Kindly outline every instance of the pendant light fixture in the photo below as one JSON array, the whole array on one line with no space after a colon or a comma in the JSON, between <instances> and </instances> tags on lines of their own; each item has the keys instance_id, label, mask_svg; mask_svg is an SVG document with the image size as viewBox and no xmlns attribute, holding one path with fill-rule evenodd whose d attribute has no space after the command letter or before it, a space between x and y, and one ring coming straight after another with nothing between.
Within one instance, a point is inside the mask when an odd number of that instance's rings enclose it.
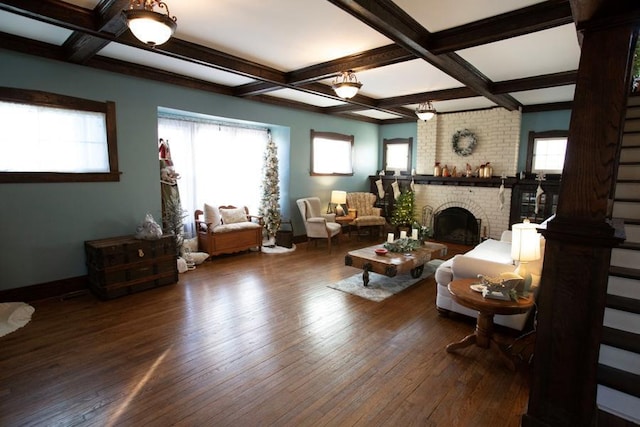
<instances>
[{"instance_id":1,"label":"pendant light fixture","mask_svg":"<svg viewBox=\"0 0 640 427\"><path fill-rule=\"evenodd\" d=\"M162 44L169 40L176 28L176 17L171 17L167 4L158 0L130 0L130 4L129 9L123 11L127 24L134 36L141 41L152 47ZM156 6L160 9L166 9L166 15L153 10Z\"/></svg>"},{"instance_id":2,"label":"pendant light fixture","mask_svg":"<svg viewBox=\"0 0 640 427\"><path fill-rule=\"evenodd\" d=\"M362 87L362 83L358 82L355 73L350 70L349 71L345 71L338 75L333 82L332 87L338 96L344 99L348 99L351 98L357 94L358 90Z\"/></svg>"},{"instance_id":3,"label":"pendant light fixture","mask_svg":"<svg viewBox=\"0 0 640 427\"><path fill-rule=\"evenodd\" d=\"M436 111L431 102L432 101L427 101L419 104L416 110L416 114L420 120L428 121L434 117Z\"/></svg>"}]
</instances>

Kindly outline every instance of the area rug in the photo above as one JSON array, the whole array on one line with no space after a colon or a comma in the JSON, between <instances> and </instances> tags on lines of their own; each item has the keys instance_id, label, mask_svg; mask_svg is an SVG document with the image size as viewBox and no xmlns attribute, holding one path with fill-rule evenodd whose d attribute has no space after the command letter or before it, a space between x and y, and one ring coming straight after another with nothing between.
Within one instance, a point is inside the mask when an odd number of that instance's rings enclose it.
<instances>
[{"instance_id":1,"label":"area rug","mask_svg":"<svg viewBox=\"0 0 640 427\"><path fill-rule=\"evenodd\" d=\"M333 284L327 286L331 288L355 295L372 301L379 302L406 289L433 274L439 263L427 263L420 278L413 279L409 274L400 275L393 277L388 277L380 274L369 272L369 283L366 288L363 284L362 272L356 274Z\"/></svg>"},{"instance_id":2,"label":"area rug","mask_svg":"<svg viewBox=\"0 0 640 427\"><path fill-rule=\"evenodd\" d=\"M7 303L0 303L0 337L8 334L26 325L31 319L31 317L35 309L31 306L25 303L19 302L9 302Z\"/></svg>"}]
</instances>

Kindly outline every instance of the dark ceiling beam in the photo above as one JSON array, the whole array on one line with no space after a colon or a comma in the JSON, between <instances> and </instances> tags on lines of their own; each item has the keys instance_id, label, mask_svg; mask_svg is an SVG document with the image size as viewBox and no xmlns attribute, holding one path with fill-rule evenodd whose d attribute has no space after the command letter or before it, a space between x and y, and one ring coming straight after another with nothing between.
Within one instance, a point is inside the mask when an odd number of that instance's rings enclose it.
<instances>
[{"instance_id":1,"label":"dark ceiling beam","mask_svg":"<svg viewBox=\"0 0 640 427\"><path fill-rule=\"evenodd\" d=\"M122 17L122 12L129 4L129 0L102 0L98 5L94 11L98 25L97 31L111 34L114 38L118 37L128 29L125 21ZM70 62L79 63L84 63L106 46L111 41L78 31L76 31L63 43L63 48L67 53L67 57Z\"/></svg>"},{"instance_id":2,"label":"dark ceiling beam","mask_svg":"<svg viewBox=\"0 0 640 427\"><path fill-rule=\"evenodd\" d=\"M508 93L539 89L576 84L577 70L530 77L498 82L494 83L493 90L496 93Z\"/></svg>"},{"instance_id":3,"label":"dark ceiling beam","mask_svg":"<svg viewBox=\"0 0 640 427\"><path fill-rule=\"evenodd\" d=\"M411 52L418 57L425 60L447 74L498 105L512 111L520 107L519 102L510 96L505 94L497 95L490 91L491 81L466 61L454 53L435 55L429 51L429 44L433 36L426 29L390 0L327 0L334 4Z\"/></svg>"},{"instance_id":4,"label":"dark ceiling beam","mask_svg":"<svg viewBox=\"0 0 640 427\"><path fill-rule=\"evenodd\" d=\"M378 101L378 105L386 107L413 104L417 104L428 101L441 101L468 98L478 96L477 93L466 87L459 87L457 88L445 89L420 93L381 99Z\"/></svg>"},{"instance_id":5,"label":"dark ceiling beam","mask_svg":"<svg viewBox=\"0 0 640 427\"><path fill-rule=\"evenodd\" d=\"M562 25L573 22L569 0L551 0L503 14L431 34L428 49L435 54L449 53L461 49L468 48ZM345 70L362 71L415 59L416 56L397 44L393 44L303 68L287 73L287 81L294 85L330 78ZM279 89L276 85L263 82L255 82L237 87L237 96L252 96Z\"/></svg>"},{"instance_id":6,"label":"dark ceiling beam","mask_svg":"<svg viewBox=\"0 0 640 427\"><path fill-rule=\"evenodd\" d=\"M393 44L369 50L352 55L346 56L338 59L317 64L290 72L286 74L287 82L292 85L297 85L304 84L336 76L342 71L352 70L357 72L389 65L417 58L415 56L396 44ZM238 96L252 96L278 89L277 86L266 84L262 82L256 82L236 87Z\"/></svg>"},{"instance_id":7,"label":"dark ceiling beam","mask_svg":"<svg viewBox=\"0 0 640 427\"><path fill-rule=\"evenodd\" d=\"M128 27L122 15L122 11L127 8L129 4L129 0L101 0L94 10L98 24L98 30L102 33L106 33L112 35L115 39L128 30ZM69 60L73 62L83 63L97 53L111 41L77 31L64 43L63 47L69 52Z\"/></svg>"},{"instance_id":8,"label":"dark ceiling beam","mask_svg":"<svg viewBox=\"0 0 640 427\"><path fill-rule=\"evenodd\" d=\"M575 84L577 75L577 71L563 72L512 80L497 82L493 84L492 90L496 93L508 93L547 88ZM442 101L469 98L479 96L475 92L466 87L454 88L413 94L381 99L377 100L377 107L386 108L410 104L416 104L427 101ZM360 107L350 104L324 108L329 112L335 112L356 111Z\"/></svg>"},{"instance_id":9,"label":"dark ceiling beam","mask_svg":"<svg viewBox=\"0 0 640 427\"><path fill-rule=\"evenodd\" d=\"M358 94L350 99L348 104L334 107L325 107L323 111L339 113L350 111L356 111L369 109L373 109L392 114L407 117L414 117L415 113L411 110L404 108L389 108L379 106L377 100L360 94ZM345 100L337 96L330 86L319 83L309 83L311 84L302 85L297 87L298 90L306 91L313 94L322 94L326 97L345 102Z\"/></svg>"},{"instance_id":10,"label":"dark ceiling beam","mask_svg":"<svg viewBox=\"0 0 640 427\"><path fill-rule=\"evenodd\" d=\"M428 48L431 53L438 55L494 42L572 23L573 19L569 0L550 0L516 10L431 34L429 41Z\"/></svg>"},{"instance_id":11,"label":"dark ceiling beam","mask_svg":"<svg viewBox=\"0 0 640 427\"><path fill-rule=\"evenodd\" d=\"M163 45L151 48L141 43L129 32L124 32L116 39L119 43L165 55L174 58L229 72L249 78L277 85L279 87L296 88L288 83L285 73L267 66L173 37ZM93 12L86 9L81 9L83 16L93 16L91 27L81 29L78 25L63 21L65 19L70 20L60 2L56 0L42 0L36 4L48 6L37 8L33 0L26 0L25 4L30 7L27 14L34 19L37 14L46 10L46 14L38 17L40 21L62 26L81 32L87 32L98 37L111 41L115 38L110 34L100 32ZM313 83L300 88L300 90L346 102L353 102L366 109L381 109L376 106L376 101L366 97L355 97L349 100L340 99L329 86ZM5 6L14 12L20 2L10 0L4 3L15 3L15 5ZM4 4L0 2L0 9L5 8ZM91 60L85 58L85 62Z\"/></svg>"}]
</instances>

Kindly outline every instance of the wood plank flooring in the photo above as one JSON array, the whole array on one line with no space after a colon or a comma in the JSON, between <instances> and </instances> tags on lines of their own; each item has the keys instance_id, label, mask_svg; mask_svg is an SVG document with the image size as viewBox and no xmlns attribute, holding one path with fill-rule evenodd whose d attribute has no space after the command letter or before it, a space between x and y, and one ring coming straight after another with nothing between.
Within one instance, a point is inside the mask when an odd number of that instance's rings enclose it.
<instances>
[{"instance_id":1,"label":"wood plank flooring","mask_svg":"<svg viewBox=\"0 0 640 427\"><path fill-rule=\"evenodd\" d=\"M359 272L343 265L345 252L376 242L344 237L329 255L325 245L299 244L295 252L287 254L246 253L220 257L180 276L180 283L102 302L90 295L34 302L35 314L29 325L0 339L0 426L268 426L518 426L528 398L528 367L522 363L515 374L504 367L493 352L472 346L453 354L445 353L444 346L472 332L474 322L460 317L440 317L435 308L435 284L433 276L382 302L375 303L325 286ZM500 329L502 340L512 340L515 334ZM449 257L458 250L451 246Z\"/></svg>"}]
</instances>

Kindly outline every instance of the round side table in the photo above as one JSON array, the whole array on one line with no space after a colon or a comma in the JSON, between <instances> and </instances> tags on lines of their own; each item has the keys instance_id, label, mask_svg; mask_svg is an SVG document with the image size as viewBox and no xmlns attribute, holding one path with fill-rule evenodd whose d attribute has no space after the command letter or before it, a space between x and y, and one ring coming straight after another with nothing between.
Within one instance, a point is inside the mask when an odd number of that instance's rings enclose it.
<instances>
[{"instance_id":1,"label":"round side table","mask_svg":"<svg viewBox=\"0 0 640 427\"><path fill-rule=\"evenodd\" d=\"M450 352L475 344L482 348L490 348L496 351L500 357L511 370L515 371L516 367L513 359L493 338L493 319L495 314L510 315L527 312L534 304L532 293L526 298L521 298L516 301L507 301L488 298L484 298L481 293L471 289L470 285L479 283L478 279L457 279L448 284L448 288L453 300L463 306L479 312L475 331L458 342L447 345L446 350Z\"/></svg>"}]
</instances>

